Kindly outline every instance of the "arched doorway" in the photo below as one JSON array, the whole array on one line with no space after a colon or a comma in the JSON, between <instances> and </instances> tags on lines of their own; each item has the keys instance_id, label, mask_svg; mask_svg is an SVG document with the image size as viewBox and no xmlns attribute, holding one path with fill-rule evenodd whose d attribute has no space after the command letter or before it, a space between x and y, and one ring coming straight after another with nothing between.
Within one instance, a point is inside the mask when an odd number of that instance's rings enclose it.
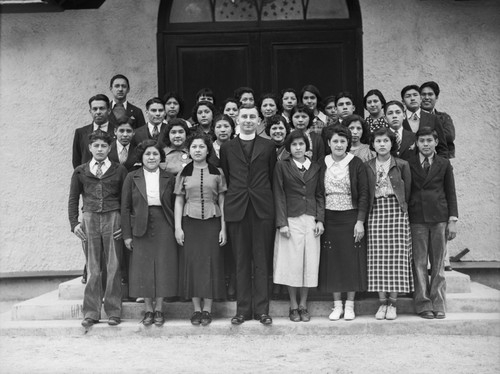
<instances>
[{"instance_id":1,"label":"arched doorway","mask_svg":"<svg viewBox=\"0 0 500 374\"><path fill-rule=\"evenodd\" d=\"M358 0L161 0L159 12L158 43L159 95L171 90L179 92L184 99L188 110L193 106L196 92L203 87L209 87L213 89L219 102L232 95L234 88L241 86L251 86L257 94L267 92L279 92L283 88L292 87L299 91L304 84L315 84L324 96L346 90L355 94L358 108L362 108L361 101L363 93L362 44L361 16Z\"/></svg>"}]
</instances>

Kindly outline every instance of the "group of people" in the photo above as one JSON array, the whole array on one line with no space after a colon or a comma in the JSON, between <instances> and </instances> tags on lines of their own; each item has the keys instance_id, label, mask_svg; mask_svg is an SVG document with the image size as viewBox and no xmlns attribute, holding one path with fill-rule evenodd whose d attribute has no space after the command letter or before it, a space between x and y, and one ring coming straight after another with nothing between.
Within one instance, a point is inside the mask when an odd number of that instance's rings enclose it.
<instances>
[{"instance_id":1,"label":"group of people","mask_svg":"<svg viewBox=\"0 0 500 374\"><path fill-rule=\"evenodd\" d=\"M211 324L213 300L236 300L236 315L230 320L235 326L253 318L265 325L273 324L269 309L270 294L286 285L290 300L289 319L295 322L311 320L306 304L310 287L334 294L330 320L355 319L354 304L356 292L377 292L380 302L375 318L392 320L397 318L397 296L413 292L416 311L423 318L445 318L446 286L445 275L446 241L455 238L458 212L453 172L449 159L454 157L454 125L448 114L434 110L440 89L436 82L407 86L401 92L402 101L386 101L380 90L370 90L362 100L369 115L366 119L356 114L353 96L346 91L323 99L315 85L305 85L300 92L288 87L280 95L264 93L256 106L253 89L242 86L216 110L214 93L209 89L200 89L190 119L182 119L183 99L174 92L147 100L145 114L126 100L131 85L126 77L118 74L110 80L111 102L105 94L94 95L88 102L94 123L76 130L73 148L73 172L69 197L69 217L72 231L82 240L86 262L82 325L87 328L98 322L103 301L110 326L121 323L122 284L128 284L129 296L145 300L144 325L162 325L165 320L163 302L179 298L193 301L192 325ZM83 202L81 218L78 213L80 196Z\"/></svg>"}]
</instances>

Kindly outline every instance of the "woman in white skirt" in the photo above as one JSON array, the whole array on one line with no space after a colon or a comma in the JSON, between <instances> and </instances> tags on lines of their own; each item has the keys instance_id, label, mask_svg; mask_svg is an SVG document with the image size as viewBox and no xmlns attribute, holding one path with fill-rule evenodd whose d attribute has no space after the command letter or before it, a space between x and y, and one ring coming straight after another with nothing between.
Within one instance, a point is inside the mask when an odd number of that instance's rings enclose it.
<instances>
[{"instance_id":1,"label":"woman in white skirt","mask_svg":"<svg viewBox=\"0 0 500 374\"><path fill-rule=\"evenodd\" d=\"M276 224L278 229L276 233L274 253L274 283L288 286L290 301L290 307L289 316L291 321L297 322L302 321L307 322L311 319L307 309L307 295L310 287L317 287L320 252L320 236L324 230L324 194L319 183L320 171L320 166L305 156L310 147L307 136L301 130L293 130L285 142L285 147L291 156L278 162L275 169L273 186L276 210ZM297 290L299 290L299 303L297 299Z\"/></svg>"},{"instance_id":2,"label":"woman in white skirt","mask_svg":"<svg viewBox=\"0 0 500 374\"><path fill-rule=\"evenodd\" d=\"M368 292L378 292L380 305L375 318L392 320L397 318L396 305L398 293L408 293L413 291L412 258L412 246L407 203L409 199L411 190L411 174L408 162L392 156L397 149L396 134L383 126L373 132L370 146L377 153L377 157L367 162L369 194L368 237ZM404 112L402 104L397 102L388 102L386 108L390 106L399 110L402 117Z\"/></svg>"}]
</instances>

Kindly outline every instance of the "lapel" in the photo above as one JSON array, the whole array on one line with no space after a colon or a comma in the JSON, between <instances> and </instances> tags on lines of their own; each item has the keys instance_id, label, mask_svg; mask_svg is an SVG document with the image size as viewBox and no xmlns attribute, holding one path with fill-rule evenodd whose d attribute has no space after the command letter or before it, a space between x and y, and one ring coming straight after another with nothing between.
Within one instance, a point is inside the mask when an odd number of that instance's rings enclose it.
<instances>
[{"instance_id":1,"label":"lapel","mask_svg":"<svg viewBox=\"0 0 500 374\"><path fill-rule=\"evenodd\" d=\"M160 169L160 176L159 181L160 187L159 185L160 191L160 197L163 196L163 195L167 189L168 182L169 180L169 176L164 170Z\"/></svg>"},{"instance_id":2,"label":"lapel","mask_svg":"<svg viewBox=\"0 0 500 374\"><path fill-rule=\"evenodd\" d=\"M431 117L432 115L422 110L421 111L421 115L419 125L419 129L423 128L424 127L429 127L431 126L430 123L432 117Z\"/></svg>"},{"instance_id":3,"label":"lapel","mask_svg":"<svg viewBox=\"0 0 500 374\"><path fill-rule=\"evenodd\" d=\"M256 134L256 139L255 137L254 145L251 157L251 163L258 157L263 149L264 149L262 141L263 140L260 136Z\"/></svg>"},{"instance_id":4,"label":"lapel","mask_svg":"<svg viewBox=\"0 0 500 374\"><path fill-rule=\"evenodd\" d=\"M90 170L90 163L92 160L92 159L86 163L84 167L84 173L86 177L97 178Z\"/></svg>"},{"instance_id":5,"label":"lapel","mask_svg":"<svg viewBox=\"0 0 500 374\"><path fill-rule=\"evenodd\" d=\"M234 155L241 160L246 164L247 163L242 147L240 143L239 136L231 141L234 143L229 143L228 145Z\"/></svg>"},{"instance_id":6,"label":"lapel","mask_svg":"<svg viewBox=\"0 0 500 374\"><path fill-rule=\"evenodd\" d=\"M436 153L434 155L434 159L429 171L428 175L426 176L425 183L427 183L431 181L434 177L434 176L438 174L442 164L440 157L439 159Z\"/></svg>"},{"instance_id":7,"label":"lapel","mask_svg":"<svg viewBox=\"0 0 500 374\"><path fill-rule=\"evenodd\" d=\"M298 169L295 164L292 157L291 156L289 157L283 161L285 163L288 174L290 175L301 184L305 184L305 176L309 171L309 170L305 172L304 177L303 177Z\"/></svg>"},{"instance_id":8,"label":"lapel","mask_svg":"<svg viewBox=\"0 0 500 374\"><path fill-rule=\"evenodd\" d=\"M410 148L412 144L412 141L409 133L403 129L402 136L401 144L400 147L399 152L403 152Z\"/></svg>"},{"instance_id":9,"label":"lapel","mask_svg":"<svg viewBox=\"0 0 500 374\"><path fill-rule=\"evenodd\" d=\"M370 159L367 164L369 167L369 169L374 173L372 174L376 176L376 157L371 159Z\"/></svg>"},{"instance_id":10,"label":"lapel","mask_svg":"<svg viewBox=\"0 0 500 374\"><path fill-rule=\"evenodd\" d=\"M139 191L143 197L146 202L147 202L147 196L145 179L143 169L142 167L136 171L133 176L134 183L135 183Z\"/></svg>"}]
</instances>

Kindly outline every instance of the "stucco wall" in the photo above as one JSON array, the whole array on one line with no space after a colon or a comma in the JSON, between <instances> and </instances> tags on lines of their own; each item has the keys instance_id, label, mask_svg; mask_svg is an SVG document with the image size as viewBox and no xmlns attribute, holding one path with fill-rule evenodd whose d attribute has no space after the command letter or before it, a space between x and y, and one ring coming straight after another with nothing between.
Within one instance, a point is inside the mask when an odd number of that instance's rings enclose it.
<instances>
[{"instance_id":1,"label":"stucco wall","mask_svg":"<svg viewBox=\"0 0 500 374\"><path fill-rule=\"evenodd\" d=\"M409 0L402 1L386 0L360 0L363 19L364 85L365 92L373 88L380 88L387 99L401 99L400 91L405 85L434 80L439 83L442 91L437 104L437 108L451 115L457 129L456 158L452 161L456 178L460 218L457 238L449 244L452 255L467 247L472 252L463 259L473 261L500 260L500 148L497 143L500 136L500 110L498 104L500 97L499 75L500 71L500 5L499 1Z\"/></svg>"},{"instance_id":2,"label":"stucco wall","mask_svg":"<svg viewBox=\"0 0 500 374\"><path fill-rule=\"evenodd\" d=\"M67 215L67 198L71 173L71 145L75 129L90 122L87 99L98 91L108 94L109 78L120 71L131 79L130 101L141 106L150 97L157 94L156 30L159 1L107 0L100 9L30 14L0 14L0 127L2 135L0 157L0 273L31 271L49 271L80 269L84 261L79 241L69 230ZM458 236L451 247L452 253L468 246L472 251L468 260L500 260L499 189L500 175L498 162L481 165L486 160L498 159L499 125L492 119L500 117L498 106L499 40L500 34L495 26L499 23L499 8L495 1L478 0L469 2L410 0L362 0L365 90L379 87L388 98L399 98L399 91L406 84L434 79L443 87L438 107L451 114L457 125L457 155L455 165L461 217Z\"/></svg>"}]
</instances>

